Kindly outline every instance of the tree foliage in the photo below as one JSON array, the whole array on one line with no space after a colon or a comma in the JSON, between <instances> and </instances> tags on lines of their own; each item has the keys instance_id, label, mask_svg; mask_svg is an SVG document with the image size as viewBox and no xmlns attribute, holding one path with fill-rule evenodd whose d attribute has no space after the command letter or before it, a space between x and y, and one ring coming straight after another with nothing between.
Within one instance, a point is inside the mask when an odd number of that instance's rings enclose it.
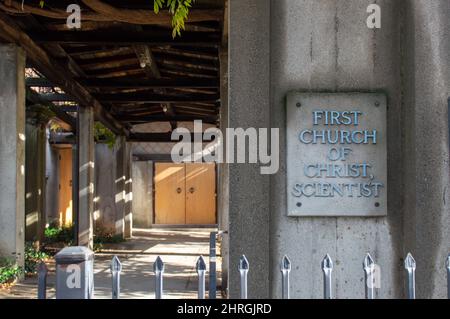
<instances>
[{"instance_id":1,"label":"tree foliage","mask_svg":"<svg viewBox=\"0 0 450 319\"><path fill-rule=\"evenodd\" d=\"M192 6L192 5L195 0L154 0L154 11L157 15L160 10L166 7L172 15L172 26L173 28L172 35L174 39L177 35L181 37L181 31L185 29L185 22L188 18L189 10Z\"/></svg>"},{"instance_id":2,"label":"tree foliage","mask_svg":"<svg viewBox=\"0 0 450 319\"><path fill-rule=\"evenodd\" d=\"M172 35L174 39L177 35L181 37L181 31L185 29L185 22L188 18L189 11L193 4L195 0L154 0L154 13L157 14L165 7L172 15L172 26L173 28ZM45 4L45 0L39 0L39 5L42 9Z\"/></svg>"}]
</instances>

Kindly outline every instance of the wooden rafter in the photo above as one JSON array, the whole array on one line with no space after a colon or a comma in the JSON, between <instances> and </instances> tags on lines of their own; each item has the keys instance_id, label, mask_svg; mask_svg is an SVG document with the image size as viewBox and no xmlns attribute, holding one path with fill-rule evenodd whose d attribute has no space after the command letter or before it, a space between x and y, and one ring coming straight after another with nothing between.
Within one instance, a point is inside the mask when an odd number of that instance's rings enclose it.
<instances>
[{"instance_id":1,"label":"wooden rafter","mask_svg":"<svg viewBox=\"0 0 450 319\"><path fill-rule=\"evenodd\" d=\"M112 19L122 22L129 23L133 21L132 23L144 25L149 23L149 16L155 19L160 15L149 13L149 9L129 9L117 8L99 0L82 0L84 4L94 11ZM197 10L190 10L189 17L189 22L212 21L218 21L222 20L223 10ZM167 20L171 21L171 18L167 19L166 12L161 12L164 20L160 21L167 25Z\"/></svg>"},{"instance_id":2,"label":"wooden rafter","mask_svg":"<svg viewBox=\"0 0 450 319\"><path fill-rule=\"evenodd\" d=\"M38 45L25 33L17 25L13 20L4 13L0 12L0 32L6 35L25 50L28 57L39 70L43 74L50 80L63 89L68 94L74 97L81 106L89 106L94 107L95 114L98 120L117 134L123 134L128 135L128 130L123 127L112 115L105 111L102 105L81 85L72 77L68 73L66 69L48 55L45 50Z\"/></svg>"},{"instance_id":3,"label":"wooden rafter","mask_svg":"<svg viewBox=\"0 0 450 319\"><path fill-rule=\"evenodd\" d=\"M27 89L27 99L33 103L33 104L37 104L49 107L51 111L53 111L59 119L63 121L68 124L71 128L74 133L76 130L76 119L73 117L67 114L64 110L50 102L44 100L35 92L28 88Z\"/></svg>"},{"instance_id":4,"label":"wooden rafter","mask_svg":"<svg viewBox=\"0 0 450 319\"><path fill-rule=\"evenodd\" d=\"M177 46L190 45L216 47L220 44L220 38L213 34L203 34L200 39L195 33L184 33L183 37L173 39L171 35L166 31L165 33L145 32L147 31L133 33L127 32L108 32L103 30L101 31L80 31L76 32L70 31L49 31L45 33L39 32L30 32L30 37L37 43L79 44L100 45L114 46L123 45L121 46L141 45L164 46L164 45Z\"/></svg>"},{"instance_id":5,"label":"wooden rafter","mask_svg":"<svg viewBox=\"0 0 450 319\"><path fill-rule=\"evenodd\" d=\"M83 19L86 21L117 21L131 24L146 25L158 25L171 26L171 14L164 10L158 14L154 14L148 9L119 9L97 0L84 0L83 2L95 12L83 12ZM61 9L42 8L24 3L21 1L10 0L0 4L0 9L13 14L33 14L49 18L66 20L70 14ZM191 9L189 15L189 23L193 22L210 21L220 21L223 14L223 10L203 10Z\"/></svg>"},{"instance_id":6,"label":"wooden rafter","mask_svg":"<svg viewBox=\"0 0 450 319\"><path fill-rule=\"evenodd\" d=\"M155 89L160 88L219 88L220 83L218 79L203 79L187 78L165 79L127 79L80 79L79 82L88 87L108 89L117 88L151 88Z\"/></svg>"},{"instance_id":7,"label":"wooden rafter","mask_svg":"<svg viewBox=\"0 0 450 319\"><path fill-rule=\"evenodd\" d=\"M182 139L176 140L172 140L172 135L169 131L169 133L131 133L127 140L130 142L146 142L159 143L176 142ZM191 141L198 139L205 142L210 142L213 140L209 139L205 139L203 134L198 134L191 133Z\"/></svg>"},{"instance_id":8,"label":"wooden rafter","mask_svg":"<svg viewBox=\"0 0 450 319\"><path fill-rule=\"evenodd\" d=\"M182 122L188 122L196 120L201 120L205 123L212 124L217 124L217 120L215 116L209 116L205 115L201 116L187 115L178 115L174 117L169 117L164 115L162 116L155 115L147 116L132 116L122 115L122 120L125 122L143 123L162 122L169 122L173 121Z\"/></svg>"},{"instance_id":9,"label":"wooden rafter","mask_svg":"<svg viewBox=\"0 0 450 319\"><path fill-rule=\"evenodd\" d=\"M128 102L133 103L137 102L154 103L165 103L188 102L193 102L197 101L202 102L216 102L219 98L218 94L212 95L192 94L188 96L177 96L163 95L148 93L126 93L118 94L98 93L93 95L99 100L112 103L117 102Z\"/></svg>"}]
</instances>

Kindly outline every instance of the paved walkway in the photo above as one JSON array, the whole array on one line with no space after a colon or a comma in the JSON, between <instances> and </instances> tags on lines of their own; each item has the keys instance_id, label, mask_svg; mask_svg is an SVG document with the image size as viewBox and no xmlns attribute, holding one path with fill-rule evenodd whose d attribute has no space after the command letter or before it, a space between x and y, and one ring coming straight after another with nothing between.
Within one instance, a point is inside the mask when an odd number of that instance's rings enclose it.
<instances>
[{"instance_id":1,"label":"paved walkway","mask_svg":"<svg viewBox=\"0 0 450 319\"><path fill-rule=\"evenodd\" d=\"M95 286L95 298L101 299L106 298L111 298L111 277L109 268L112 256L117 255L122 262L123 268L121 279L121 298L148 299L154 298L154 283L153 263L157 256L161 256L165 264L164 287L164 298L173 299L188 299L197 297L197 274L195 270L195 265L199 256L203 255L207 264L209 260L209 234L213 229L154 229L150 230L135 230L133 239L120 244L105 245L104 250L95 256L94 276ZM37 278L28 278L23 282L16 285L10 291L0 290L0 298L35 298L37 289ZM48 298L54 298L54 284L55 280L54 265L50 265L50 271L48 281ZM217 261L218 274L217 276L220 281L220 257Z\"/></svg>"}]
</instances>

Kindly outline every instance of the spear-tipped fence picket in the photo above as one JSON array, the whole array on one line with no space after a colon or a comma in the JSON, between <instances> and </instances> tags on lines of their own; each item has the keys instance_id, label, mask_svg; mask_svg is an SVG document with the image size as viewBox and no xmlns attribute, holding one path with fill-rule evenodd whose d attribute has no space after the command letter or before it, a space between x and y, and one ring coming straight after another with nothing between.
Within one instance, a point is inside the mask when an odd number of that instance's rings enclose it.
<instances>
[{"instance_id":1,"label":"spear-tipped fence picket","mask_svg":"<svg viewBox=\"0 0 450 319\"><path fill-rule=\"evenodd\" d=\"M120 299L120 278L122 270L122 265L118 257L114 256L111 262L111 267L110 267L112 278L112 299Z\"/></svg>"},{"instance_id":2,"label":"spear-tipped fence picket","mask_svg":"<svg viewBox=\"0 0 450 319\"><path fill-rule=\"evenodd\" d=\"M364 259L363 266L365 277L365 293L366 299L375 299L375 267L375 263L373 259L369 253L368 253Z\"/></svg>"},{"instance_id":3,"label":"spear-tipped fence picket","mask_svg":"<svg viewBox=\"0 0 450 319\"><path fill-rule=\"evenodd\" d=\"M240 273L240 298L243 299L247 299L248 297L248 277L249 267L250 269L249 263L245 255L243 255L240 259L238 269Z\"/></svg>"},{"instance_id":4,"label":"spear-tipped fence picket","mask_svg":"<svg viewBox=\"0 0 450 319\"><path fill-rule=\"evenodd\" d=\"M290 299L290 279L289 279L291 268L291 262L288 256L284 256L281 263L282 283L282 299Z\"/></svg>"},{"instance_id":5,"label":"spear-tipped fence picket","mask_svg":"<svg viewBox=\"0 0 450 319\"><path fill-rule=\"evenodd\" d=\"M162 299L163 297L163 278L165 266L161 258L158 256L153 266L155 274L155 299Z\"/></svg>"},{"instance_id":6,"label":"spear-tipped fence picket","mask_svg":"<svg viewBox=\"0 0 450 319\"><path fill-rule=\"evenodd\" d=\"M416 298L415 289L415 280L416 262L412 255L409 252L405 260L404 264L407 274L407 295L408 299L414 299Z\"/></svg>"},{"instance_id":7,"label":"spear-tipped fence picket","mask_svg":"<svg viewBox=\"0 0 450 319\"><path fill-rule=\"evenodd\" d=\"M375 283L379 283L379 268L370 254L367 254L362 263L365 280L365 295L366 299L375 299L375 290L381 288ZM415 280L416 262L413 257L409 252L405 259L404 264L406 279L406 295L408 299L416 299L416 285ZM332 289L333 285L333 280L332 276L334 267L332 258L328 253L322 261L321 266L323 273L324 299L333 299ZM209 276L210 280L209 291L209 299L215 299L216 295L216 277L215 259L216 255L215 248L215 240L218 233L216 232L210 236L210 254L209 259L210 263ZM290 275L292 268L292 263L288 256L283 256L280 267L282 276L281 285L281 295L283 299L289 299L291 286L290 279ZM238 268L240 275L240 299L248 299L248 274L250 270L250 264L245 255L242 255L239 261ZM112 294L112 299L120 299L120 278L122 270L122 265L118 257L114 256L111 262ZM153 264L153 268L155 276L155 299L161 299L164 297L163 288L163 281L165 265L162 259L158 256ZM196 262L196 269L198 277L198 299L206 299L206 280L207 266L204 258L201 255ZM46 299L47 278L48 270L44 262L38 266L38 299ZM450 253L445 262L447 274L448 299L450 299Z\"/></svg>"},{"instance_id":8,"label":"spear-tipped fence picket","mask_svg":"<svg viewBox=\"0 0 450 319\"><path fill-rule=\"evenodd\" d=\"M203 257L204 256L200 256L198 260L196 265L196 269L198 276L198 299L205 299L205 282L206 264Z\"/></svg>"},{"instance_id":9,"label":"spear-tipped fence picket","mask_svg":"<svg viewBox=\"0 0 450 319\"><path fill-rule=\"evenodd\" d=\"M447 281L448 295L448 299L450 299L450 254L449 254L446 261L447 275Z\"/></svg>"}]
</instances>

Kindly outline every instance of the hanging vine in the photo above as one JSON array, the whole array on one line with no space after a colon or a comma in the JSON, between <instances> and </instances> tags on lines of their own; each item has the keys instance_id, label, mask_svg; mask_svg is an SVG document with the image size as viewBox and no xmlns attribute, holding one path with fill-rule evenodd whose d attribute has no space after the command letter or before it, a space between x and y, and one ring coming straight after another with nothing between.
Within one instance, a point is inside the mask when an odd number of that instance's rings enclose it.
<instances>
[{"instance_id":1,"label":"hanging vine","mask_svg":"<svg viewBox=\"0 0 450 319\"><path fill-rule=\"evenodd\" d=\"M185 23L188 19L189 11L195 1L196 0L154 0L153 12L157 15L162 9L166 8L172 16L172 22L171 20L172 28L172 37L181 36L181 32L185 29ZM45 4L45 0L40 0L39 3L40 8L44 8ZM23 7L25 0L22 0L22 7Z\"/></svg>"},{"instance_id":2,"label":"hanging vine","mask_svg":"<svg viewBox=\"0 0 450 319\"><path fill-rule=\"evenodd\" d=\"M165 4L169 11L172 15L172 29L173 27L172 35L174 39L177 35L181 37L181 31L185 29L185 22L188 18L189 10L192 6L192 5L195 0L154 0L154 11L157 15L161 9L162 10Z\"/></svg>"}]
</instances>

